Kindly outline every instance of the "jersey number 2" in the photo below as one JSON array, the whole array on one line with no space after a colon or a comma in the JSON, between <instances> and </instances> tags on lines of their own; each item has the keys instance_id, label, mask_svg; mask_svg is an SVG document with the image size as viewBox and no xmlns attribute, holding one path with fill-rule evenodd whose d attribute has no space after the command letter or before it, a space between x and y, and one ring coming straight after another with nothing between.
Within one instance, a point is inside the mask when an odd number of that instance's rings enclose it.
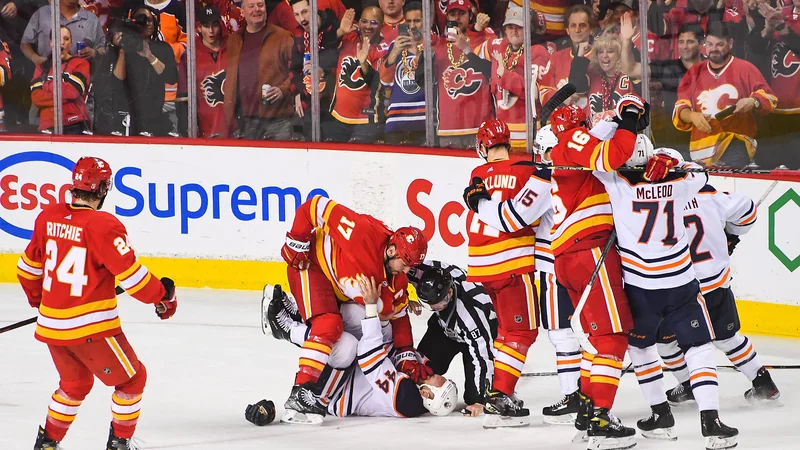
<instances>
[{"instance_id":1,"label":"jersey number 2","mask_svg":"<svg viewBox=\"0 0 800 450\"><path fill-rule=\"evenodd\" d=\"M44 265L43 284L43 289L50 292L53 280L51 273L55 268L56 281L61 283L70 285L70 296L75 297L81 297L83 289L88 283L88 277L85 273L86 257L87 251L85 247L74 246L69 249L63 258L59 263L57 242L51 239L46 242L45 251L47 258Z\"/></svg>"}]
</instances>

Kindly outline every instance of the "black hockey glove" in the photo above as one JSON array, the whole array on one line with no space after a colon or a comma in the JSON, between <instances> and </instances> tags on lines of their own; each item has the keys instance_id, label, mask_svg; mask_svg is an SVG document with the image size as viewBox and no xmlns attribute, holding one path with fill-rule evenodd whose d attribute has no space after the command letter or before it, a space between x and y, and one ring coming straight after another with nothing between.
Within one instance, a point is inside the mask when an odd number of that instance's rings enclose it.
<instances>
[{"instance_id":1,"label":"black hockey glove","mask_svg":"<svg viewBox=\"0 0 800 450\"><path fill-rule=\"evenodd\" d=\"M727 242L729 257L733 252L740 241L740 237L737 235L729 233L726 231Z\"/></svg>"},{"instance_id":2,"label":"black hockey glove","mask_svg":"<svg viewBox=\"0 0 800 450\"><path fill-rule=\"evenodd\" d=\"M265 399L262 400L253 405L253 404L248 405L245 412L245 416L248 421L258 426L264 426L272 422L276 416L276 410L273 402Z\"/></svg>"},{"instance_id":3,"label":"black hockey glove","mask_svg":"<svg viewBox=\"0 0 800 450\"><path fill-rule=\"evenodd\" d=\"M491 200L491 197L488 192L482 179L478 177L474 177L471 184L464 190L463 199L468 208L474 212L478 212L478 206L481 199Z\"/></svg>"}]
</instances>

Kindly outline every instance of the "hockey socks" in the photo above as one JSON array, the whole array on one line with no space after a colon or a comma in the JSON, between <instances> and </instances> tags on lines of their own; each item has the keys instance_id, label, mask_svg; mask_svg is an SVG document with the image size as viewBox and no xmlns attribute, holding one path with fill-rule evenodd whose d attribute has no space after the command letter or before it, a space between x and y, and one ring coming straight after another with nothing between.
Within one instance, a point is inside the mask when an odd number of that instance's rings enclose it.
<instances>
[{"instance_id":1,"label":"hockey socks","mask_svg":"<svg viewBox=\"0 0 800 450\"><path fill-rule=\"evenodd\" d=\"M719 410L719 396L716 365L714 359L714 347L710 342L699 346L689 348L686 352L685 357L689 371L692 392L697 403L700 411Z\"/></svg>"},{"instance_id":2,"label":"hockey socks","mask_svg":"<svg viewBox=\"0 0 800 450\"><path fill-rule=\"evenodd\" d=\"M758 356L748 338L742 335L737 332L732 338L724 340L715 341L714 344L717 348L724 352L732 364L752 382L756 377L761 366Z\"/></svg>"},{"instance_id":3,"label":"hockey socks","mask_svg":"<svg viewBox=\"0 0 800 450\"><path fill-rule=\"evenodd\" d=\"M580 371L582 363L582 354L580 346L571 329L561 329L557 330L548 330L548 336L556 351L557 372L562 395L568 395L574 393L578 388L578 381L580 377Z\"/></svg>"},{"instance_id":4,"label":"hockey socks","mask_svg":"<svg viewBox=\"0 0 800 450\"><path fill-rule=\"evenodd\" d=\"M535 340L537 333L536 329L526 331L513 331L506 334L502 344L496 347L496 357L494 363L493 389L510 396L514 394L514 390L524 367L528 350Z\"/></svg>"},{"instance_id":5,"label":"hockey socks","mask_svg":"<svg viewBox=\"0 0 800 450\"><path fill-rule=\"evenodd\" d=\"M661 361L656 346L653 345L643 349L631 346L628 350L637 378L638 383L646 400L650 406L659 405L668 401L663 386L663 375L661 365Z\"/></svg>"},{"instance_id":6,"label":"hockey socks","mask_svg":"<svg viewBox=\"0 0 800 450\"><path fill-rule=\"evenodd\" d=\"M684 354L678 344L676 339L667 343L658 343L657 346L658 354L662 359L669 372L673 374L680 383L688 382L689 378L689 374Z\"/></svg>"},{"instance_id":7,"label":"hockey socks","mask_svg":"<svg viewBox=\"0 0 800 450\"><path fill-rule=\"evenodd\" d=\"M622 364L627 346L627 335L621 333L612 335L590 336L590 341L599 353L593 357L591 368L589 392L587 394L592 400L596 408L612 409L622 371Z\"/></svg>"}]
</instances>

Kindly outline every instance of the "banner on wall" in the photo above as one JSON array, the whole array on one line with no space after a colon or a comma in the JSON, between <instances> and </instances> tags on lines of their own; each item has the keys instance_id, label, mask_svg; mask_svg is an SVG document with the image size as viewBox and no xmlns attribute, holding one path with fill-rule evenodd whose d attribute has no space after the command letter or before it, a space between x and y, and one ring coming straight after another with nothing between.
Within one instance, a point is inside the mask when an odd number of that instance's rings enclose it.
<instances>
[{"instance_id":1,"label":"banner on wall","mask_svg":"<svg viewBox=\"0 0 800 450\"><path fill-rule=\"evenodd\" d=\"M20 253L26 244L36 216L43 206L68 199L71 168L80 156L91 155L106 159L114 171L114 187L103 208L119 217L128 230L130 240L140 255L208 259L280 260L279 252L298 206L313 195L326 195L358 212L372 215L394 228L409 224L421 228L430 240L429 257L464 266L467 258L465 229L480 226L461 201L471 170L482 162L479 158L382 152L389 147L376 147L376 152L237 147L82 143L21 142L4 142L0 155L0 253ZM800 300L793 293L800 257L800 241L793 230L800 221L800 184L781 180L762 204L755 228L741 240L733 259L734 287L737 297L769 302L800 305ZM771 180L713 177L712 182L718 190L744 192L757 201L768 188Z\"/></svg>"}]
</instances>

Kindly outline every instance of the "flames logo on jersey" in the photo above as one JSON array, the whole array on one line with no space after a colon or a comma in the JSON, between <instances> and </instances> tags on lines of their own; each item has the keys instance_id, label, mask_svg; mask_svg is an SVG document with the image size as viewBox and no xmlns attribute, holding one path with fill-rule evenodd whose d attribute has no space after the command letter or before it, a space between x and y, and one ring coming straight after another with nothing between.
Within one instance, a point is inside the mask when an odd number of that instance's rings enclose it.
<instances>
[{"instance_id":1,"label":"flames logo on jersey","mask_svg":"<svg viewBox=\"0 0 800 450\"><path fill-rule=\"evenodd\" d=\"M354 91L361 89L366 85L366 82L359 70L360 68L360 64L359 60L351 56L347 56L342 60L340 73L339 74L338 84Z\"/></svg>"},{"instance_id":2,"label":"flames logo on jersey","mask_svg":"<svg viewBox=\"0 0 800 450\"><path fill-rule=\"evenodd\" d=\"M470 96L479 90L482 84L483 75L478 74L471 68L464 69L463 66L458 68L448 67L444 72L442 76L442 82L447 93L450 98L455 99L459 96Z\"/></svg>"},{"instance_id":3,"label":"flames logo on jersey","mask_svg":"<svg viewBox=\"0 0 800 450\"><path fill-rule=\"evenodd\" d=\"M589 103L591 112L590 116L598 114L601 114L609 108L606 108L603 101L603 97L602 93L593 93L589 95ZM614 108L617 103L621 97L620 93L615 90L611 94L611 101L609 102L610 108Z\"/></svg>"},{"instance_id":4,"label":"flames logo on jersey","mask_svg":"<svg viewBox=\"0 0 800 450\"><path fill-rule=\"evenodd\" d=\"M738 90L732 84L724 84L715 88L703 91L697 97L697 103L702 113L706 115L715 115L728 106L734 104L739 98Z\"/></svg>"},{"instance_id":5,"label":"flames logo on jersey","mask_svg":"<svg viewBox=\"0 0 800 450\"><path fill-rule=\"evenodd\" d=\"M790 78L797 74L800 67L800 60L796 54L792 51L782 42L774 46L771 55L771 73L773 78L783 77Z\"/></svg>"},{"instance_id":6,"label":"flames logo on jersey","mask_svg":"<svg viewBox=\"0 0 800 450\"><path fill-rule=\"evenodd\" d=\"M226 71L223 69L204 78L201 85L206 103L212 107L215 107L220 104L224 103L223 85L226 79Z\"/></svg>"}]
</instances>

